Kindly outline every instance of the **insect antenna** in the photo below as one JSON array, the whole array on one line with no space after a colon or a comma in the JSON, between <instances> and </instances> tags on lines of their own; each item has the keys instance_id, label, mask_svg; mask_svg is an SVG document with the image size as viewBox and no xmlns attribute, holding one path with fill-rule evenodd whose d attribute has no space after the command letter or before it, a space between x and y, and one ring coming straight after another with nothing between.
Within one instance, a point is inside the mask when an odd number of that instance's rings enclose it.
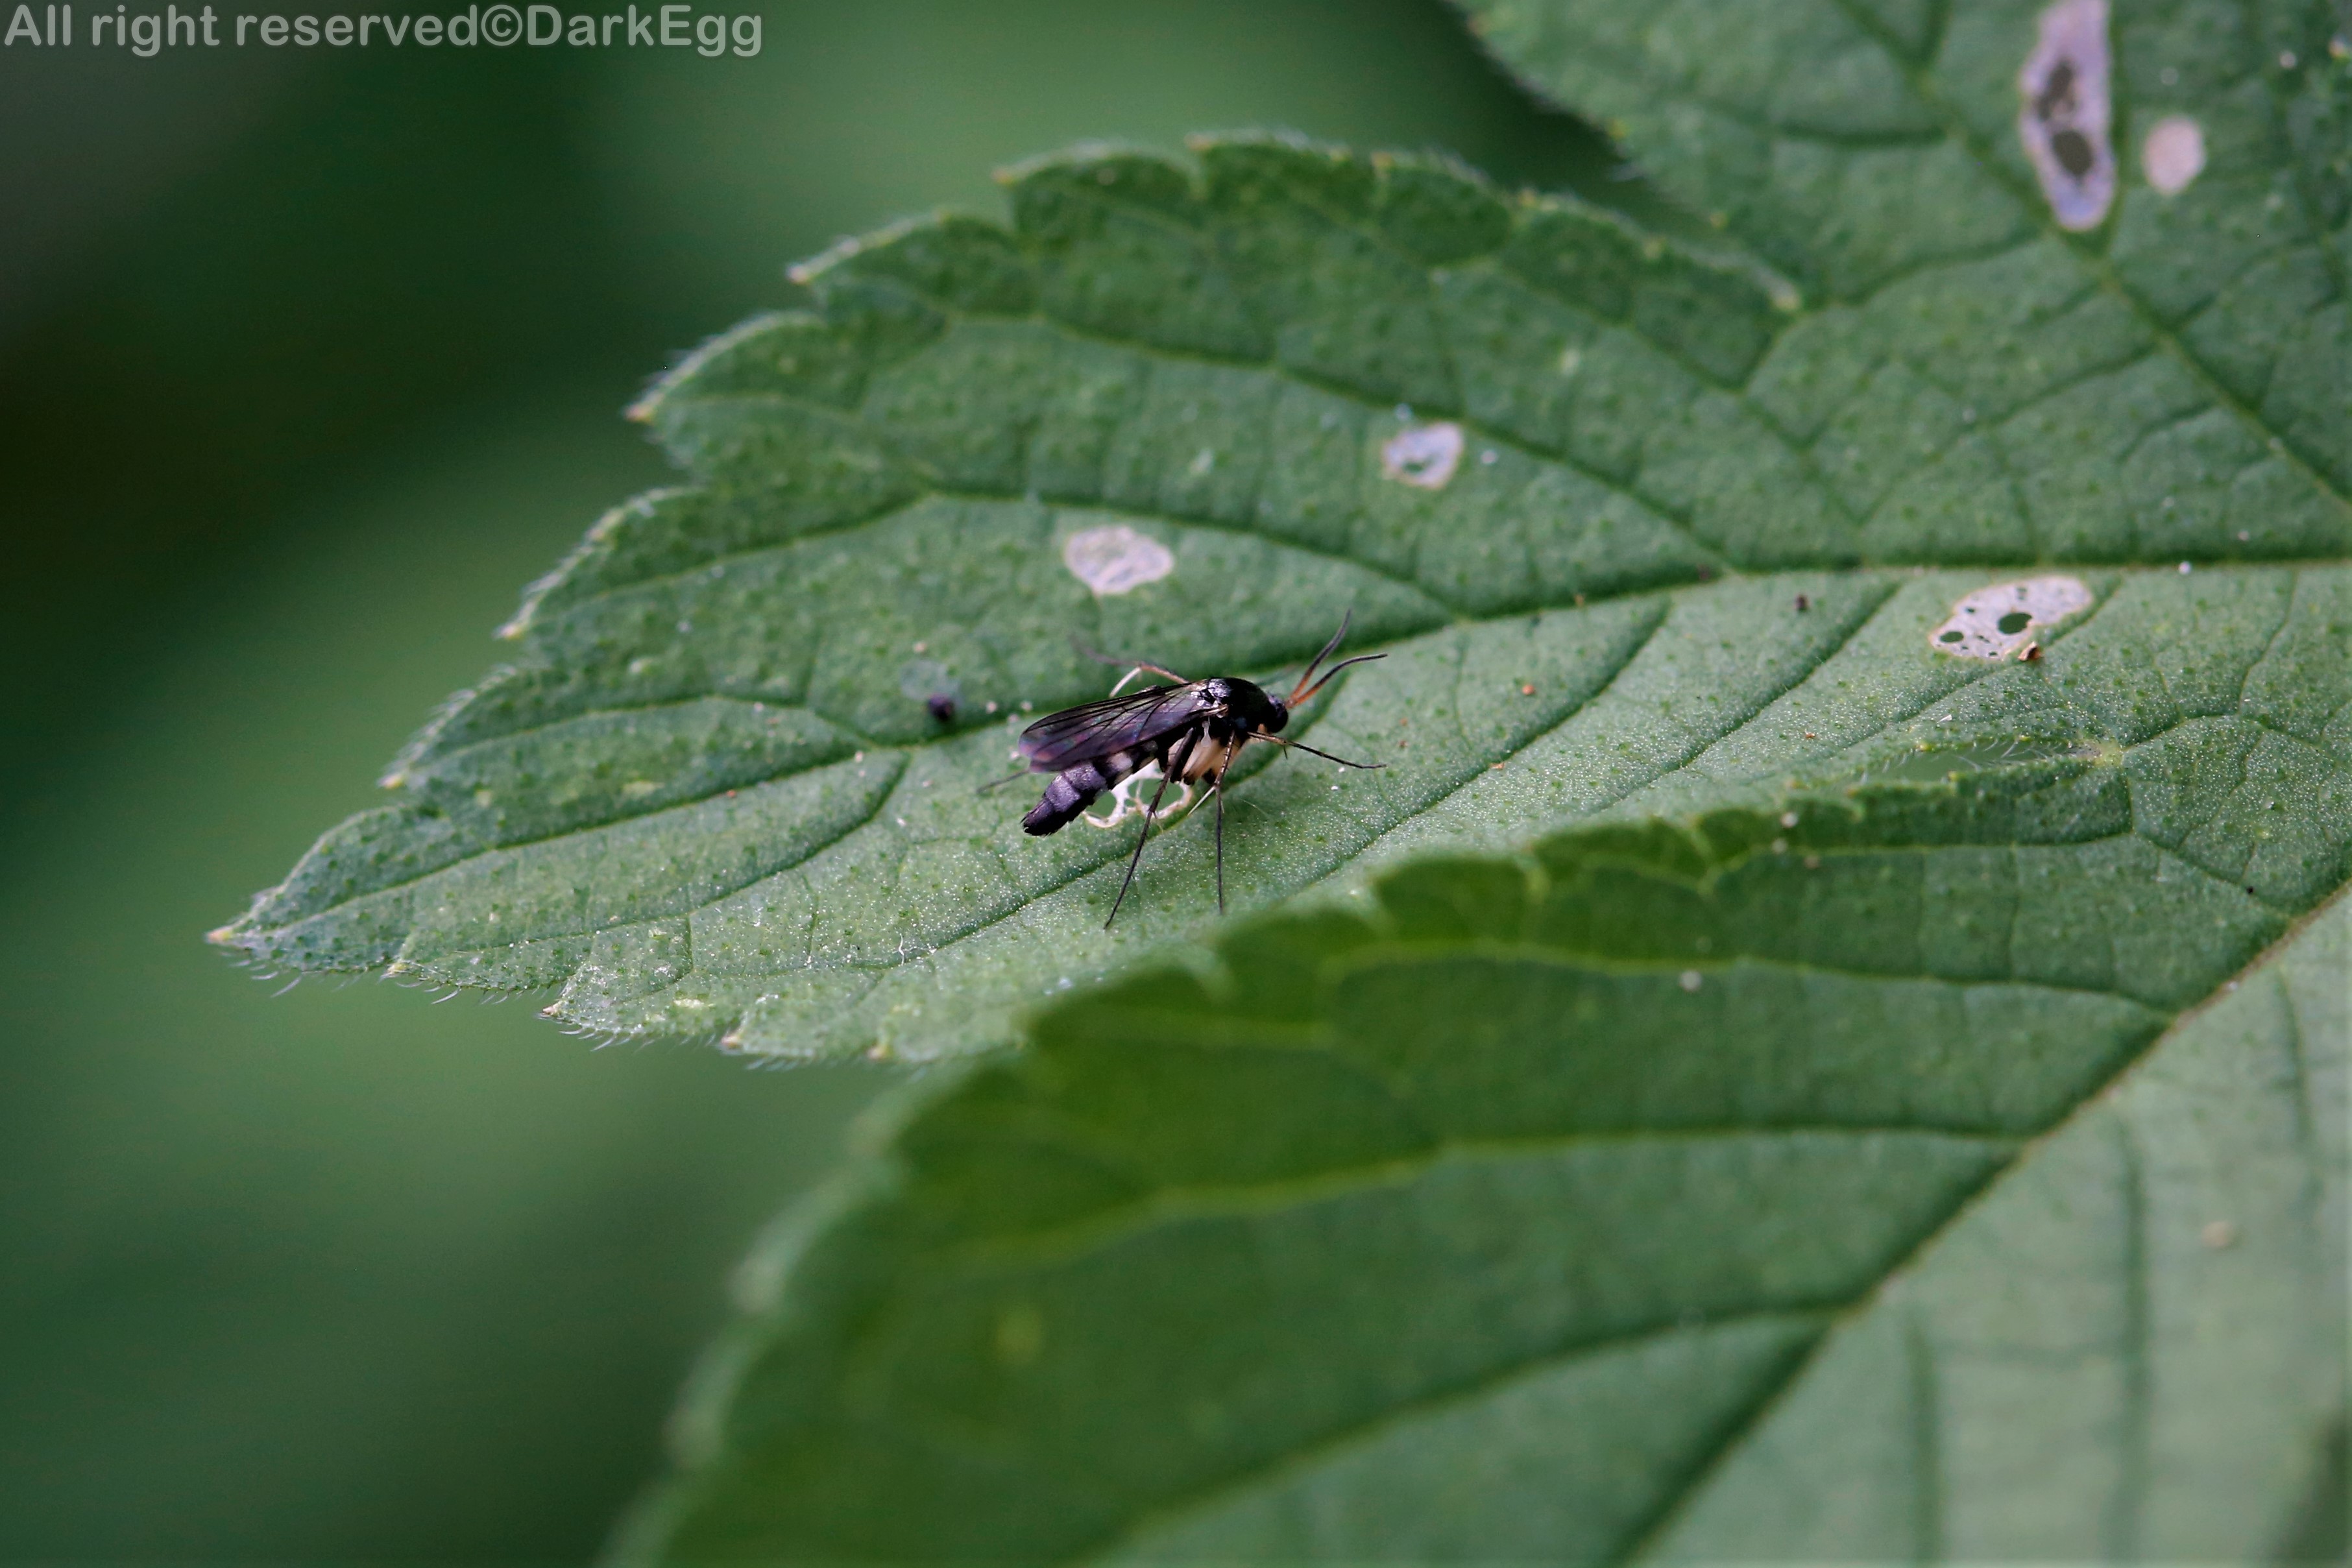
<instances>
[{"instance_id":1,"label":"insect antenna","mask_svg":"<svg viewBox=\"0 0 2352 1568\"><path fill-rule=\"evenodd\" d=\"M1303 743L1260 732L1250 736L1248 739L1266 741L1286 748L1299 749L1331 761L1344 768L1366 770L1385 768L1388 765L1378 763L1365 763L1349 761ZM1369 655L1366 657L1378 657L1382 655Z\"/></svg>"},{"instance_id":2,"label":"insect antenna","mask_svg":"<svg viewBox=\"0 0 2352 1568\"><path fill-rule=\"evenodd\" d=\"M1300 676L1297 687L1303 688L1313 674L1316 668L1339 646L1352 620L1352 607L1344 611L1340 625L1332 637L1308 663Z\"/></svg>"},{"instance_id":3,"label":"insect antenna","mask_svg":"<svg viewBox=\"0 0 2352 1568\"><path fill-rule=\"evenodd\" d=\"M1343 669L1358 664L1383 659L1387 656L1384 652L1352 656L1333 665L1310 686L1302 685L1302 688L1296 688L1285 705L1292 707L1309 700Z\"/></svg>"},{"instance_id":4,"label":"insect antenna","mask_svg":"<svg viewBox=\"0 0 2352 1568\"><path fill-rule=\"evenodd\" d=\"M1310 699L1341 670L1352 664L1385 657L1384 653L1352 656L1330 667L1318 681L1314 678L1317 668L1340 645L1353 616L1351 609L1343 613L1341 624L1333 636L1307 665L1286 702L1286 706L1294 709L1300 704Z\"/></svg>"}]
</instances>

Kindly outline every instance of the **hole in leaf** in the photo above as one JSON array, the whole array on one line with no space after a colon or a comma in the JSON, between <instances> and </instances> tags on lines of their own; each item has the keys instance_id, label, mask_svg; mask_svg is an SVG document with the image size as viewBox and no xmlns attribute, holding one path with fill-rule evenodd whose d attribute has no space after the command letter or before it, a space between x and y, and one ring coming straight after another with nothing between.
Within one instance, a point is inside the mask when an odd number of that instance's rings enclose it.
<instances>
[{"instance_id":1,"label":"hole in leaf","mask_svg":"<svg viewBox=\"0 0 2352 1568\"><path fill-rule=\"evenodd\" d=\"M2105 218L2116 193L2116 169L2110 137L2109 60L2106 0L2060 0L2041 12L2037 41L2019 75L2019 134L2061 228L2077 232L2095 228Z\"/></svg>"},{"instance_id":2,"label":"hole in leaf","mask_svg":"<svg viewBox=\"0 0 2352 1568\"><path fill-rule=\"evenodd\" d=\"M1929 632L1932 646L1950 655L1995 661L2025 655L2025 649L2035 645L2035 630L2050 627L2087 607L2094 599L2089 588L2078 578L2053 575L1996 584L1973 591L1958 601L1945 621Z\"/></svg>"},{"instance_id":3,"label":"hole in leaf","mask_svg":"<svg viewBox=\"0 0 2352 1568\"><path fill-rule=\"evenodd\" d=\"M1434 490L1444 488L1454 476L1465 444L1460 425L1447 422L1408 428L1389 439L1381 448L1384 476L1414 486Z\"/></svg>"}]
</instances>

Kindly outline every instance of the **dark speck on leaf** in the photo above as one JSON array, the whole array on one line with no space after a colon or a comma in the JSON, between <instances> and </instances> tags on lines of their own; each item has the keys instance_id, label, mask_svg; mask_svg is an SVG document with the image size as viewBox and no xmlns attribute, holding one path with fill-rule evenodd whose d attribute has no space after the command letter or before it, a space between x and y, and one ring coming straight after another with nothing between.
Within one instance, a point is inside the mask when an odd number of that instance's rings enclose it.
<instances>
[{"instance_id":1,"label":"dark speck on leaf","mask_svg":"<svg viewBox=\"0 0 2352 1568\"><path fill-rule=\"evenodd\" d=\"M2051 140L2051 149L2060 164L2071 177L2079 180L2090 172L2095 162L2095 156L2090 141L2079 131L2069 129L2058 131Z\"/></svg>"},{"instance_id":2,"label":"dark speck on leaf","mask_svg":"<svg viewBox=\"0 0 2352 1568\"><path fill-rule=\"evenodd\" d=\"M926 706L932 718L942 724L952 723L956 716L957 706L954 697L945 693L935 693L927 699Z\"/></svg>"},{"instance_id":3,"label":"dark speck on leaf","mask_svg":"<svg viewBox=\"0 0 2352 1568\"><path fill-rule=\"evenodd\" d=\"M1795 596L1794 606L1797 612L1807 612L1810 609L1810 596L1801 593Z\"/></svg>"},{"instance_id":4,"label":"dark speck on leaf","mask_svg":"<svg viewBox=\"0 0 2352 1568\"><path fill-rule=\"evenodd\" d=\"M2046 122L2063 112L2071 113L2074 106L2074 69L2071 61L2062 60L2055 65L2035 103L2035 113Z\"/></svg>"}]
</instances>

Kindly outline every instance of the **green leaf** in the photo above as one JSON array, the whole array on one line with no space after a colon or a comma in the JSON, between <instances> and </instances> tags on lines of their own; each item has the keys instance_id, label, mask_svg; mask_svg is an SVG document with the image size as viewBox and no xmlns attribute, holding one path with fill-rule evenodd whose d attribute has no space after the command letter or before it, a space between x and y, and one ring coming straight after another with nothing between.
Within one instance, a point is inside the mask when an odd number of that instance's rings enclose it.
<instances>
[{"instance_id":1,"label":"green leaf","mask_svg":"<svg viewBox=\"0 0 2352 1568\"><path fill-rule=\"evenodd\" d=\"M1562 334L1559 310L1607 296L1534 235L1567 209L1518 208L1501 250L1432 267L1470 444L1587 468L1713 552L1698 584L1577 582L1561 610L1540 532L1574 515L1520 501L1484 533L1447 489L1423 536L1438 549L1523 542L1536 605L1464 615L1468 580L1434 586L1454 624L1396 643L1400 655L1460 646L1450 688L1400 658L1357 681L1320 722L1348 742L1383 747L1433 728L1440 695L1572 693L1277 914L1044 1010L1028 1050L914 1092L824 1207L799 1217L753 1259L743 1313L687 1403L677 1477L632 1521L624 1558L1864 1559L2341 1556L2352 911L2352 571L2345 566L2343 65L2318 10L2137 6L2101 42L2118 193L2093 222L2020 151L2021 75L2046 83L2048 12L1899 4L1501 5L1475 8L1481 31L1584 112L1603 112L1663 183L1759 260L1745 275L1648 238L1656 272L1597 330ZM2197 117L2204 171L2154 191L2137 141L2159 113ZM1763 336L1743 360L1673 325L1753 282ZM1536 281L1470 334L1449 302L1507 269ZM1561 627L1632 630L1513 685ZM1689 380L1631 397L1635 344ZM2042 607L2008 646L1985 631L2021 595ZM1397 339L1398 311L1365 314L1364 334Z\"/></svg>"},{"instance_id":2,"label":"green leaf","mask_svg":"<svg viewBox=\"0 0 2352 1568\"><path fill-rule=\"evenodd\" d=\"M2237 394L2096 256L1991 184L1948 265L1910 250L1865 291L1809 298L1763 265L1705 255L1570 200L1504 196L1453 165L1245 138L1202 142L1197 172L1139 153L1078 153L1013 175L1010 228L955 216L904 225L799 268L812 308L753 320L701 350L642 409L697 483L622 507L525 600L509 664L451 703L386 777L396 802L343 823L219 939L278 967L383 969L441 985L563 988L550 1013L587 1032L708 1031L749 1052L944 1054L1008 1040L1024 1007L1214 929L1207 815L1155 846L1115 932L1103 932L1129 841L1079 826L1041 841L1019 834L1013 795L981 795L1026 718L1105 689L1070 637L1193 673L1272 674L1303 658L1352 609L1356 646L1391 652L1307 717L1317 745L1387 765L1370 775L1267 758L1234 791L1225 871L1237 911L1362 877L1410 850L1504 847L1597 810L1695 806L1765 778L1805 787L1848 778L1996 665L1927 644L1961 597L2050 564L2339 559L2352 532L2340 469L2342 403L2295 402L2331 361L2296 355L2342 308L2221 312L2232 364L2279 371L2266 401ZM1066 562L1073 537L1124 528L1163 548L1172 571L1122 591L1093 592ZM2302 207L2257 203L2217 124L2205 192L2252 203L2275 267L2313 250ZM2286 580L2257 575L2223 580L2254 635ZM2141 602L2133 572L2071 579L2092 599ZM1823 267L1762 247L1811 288Z\"/></svg>"},{"instance_id":3,"label":"green leaf","mask_svg":"<svg viewBox=\"0 0 2352 1568\"><path fill-rule=\"evenodd\" d=\"M747 1273L745 1314L680 1421L682 1475L634 1525L624 1556L801 1559L1591 1560L1640 1552L1706 1560L2254 1557L2287 1538L2343 1414L2348 905L2339 901L2244 968L2288 913L2199 873L2132 831L2129 765L2069 759L1957 783L1879 786L1830 804L1583 829L1543 841L1533 862L1426 861L1385 882L1368 914L1294 915L1232 936L1217 970L1160 972L1065 1003L1039 1020L1034 1049L933 1094L823 1212L777 1237Z\"/></svg>"}]
</instances>

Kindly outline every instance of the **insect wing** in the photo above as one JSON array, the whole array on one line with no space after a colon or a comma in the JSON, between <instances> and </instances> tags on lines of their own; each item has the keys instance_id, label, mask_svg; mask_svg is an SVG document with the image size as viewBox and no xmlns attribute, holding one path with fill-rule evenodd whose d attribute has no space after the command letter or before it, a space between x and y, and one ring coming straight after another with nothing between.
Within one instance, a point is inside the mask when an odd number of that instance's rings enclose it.
<instances>
[{"instance_id":1,"label":"insect wing","mask_svg":"<svg viewBox=\"0 0 2352 1568\"><path fill-rule=\"evenodd\" d=\"M1202 682L1171 687L1155 687L1062 710L1041 718L1023 732L1018 744L1021 754L1036 771L1055 770L1124 750L1185 726L1213 706L1203 695Z\"/></svg>"}]
</instances>

